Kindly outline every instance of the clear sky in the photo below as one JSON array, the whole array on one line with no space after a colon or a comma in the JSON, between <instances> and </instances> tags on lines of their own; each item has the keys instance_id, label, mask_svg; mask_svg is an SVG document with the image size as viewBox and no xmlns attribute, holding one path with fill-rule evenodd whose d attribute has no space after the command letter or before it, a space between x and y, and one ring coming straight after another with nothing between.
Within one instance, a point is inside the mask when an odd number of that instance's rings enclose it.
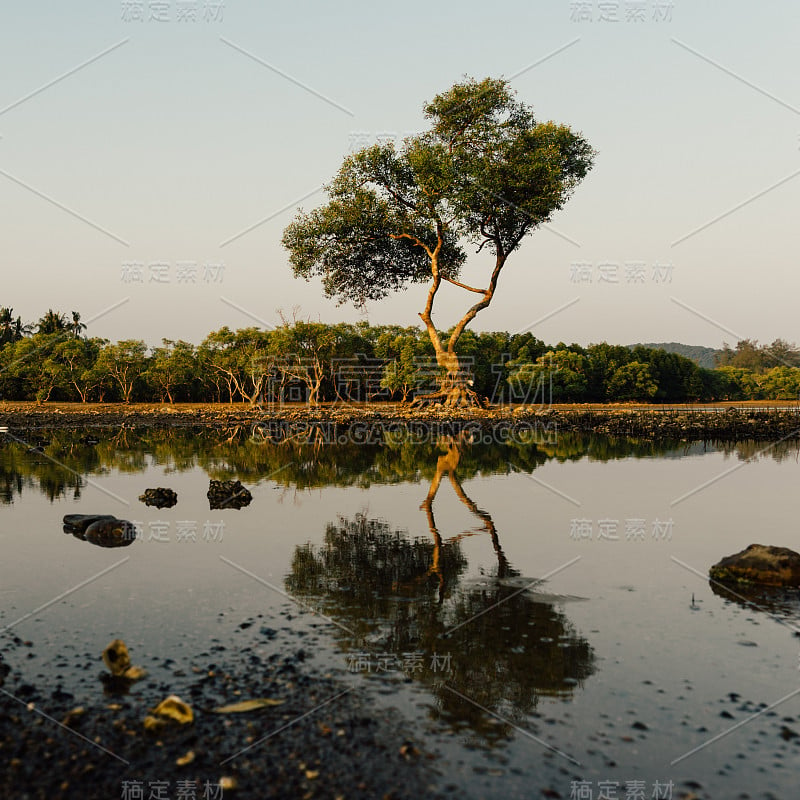
<instances>
[{"instance_id":1,"label":"clear sky","mask_svg":"<svg viewBox=\"0 0 800 800\"><path fill-rule=\"evenodd\" d=\"M551 225L534 233L507 263L494 303L472 325L478 329L530 330L547 342L679 341L716 346L742 338L800 340L796 308L800 291L797 248L800 199L800 5L793 0L714 2L708 0L424 2L250 2L77 0L21 3L0 0L0 258L3 262L0 301L31 322L49 308L80 311L92 334L109 338L182 338L197 342L211 329L277 323L277 309L331 322L363 318L364 314L324 298L319 283L294 279L279 239L299 204L308 210L325 200L318 188L332 177L347 152L384 136L398 139L422 127L421 105L462 77L505 76L541 120L552 119L579 129L599 152L595 167ZM416 324L425 289L417 286L366 309L371 323ZM442 290L437 323L444 328L458 317L471 297L453 286ZM477 258L467 266L468 283L481 282L487 263Z\"/></svg>"}]
</instances>

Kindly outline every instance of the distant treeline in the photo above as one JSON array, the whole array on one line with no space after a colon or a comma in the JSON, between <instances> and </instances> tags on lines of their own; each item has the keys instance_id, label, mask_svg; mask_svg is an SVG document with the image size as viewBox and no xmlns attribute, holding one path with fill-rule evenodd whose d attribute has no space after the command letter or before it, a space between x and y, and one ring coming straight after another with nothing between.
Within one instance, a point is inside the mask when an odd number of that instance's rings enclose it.
<instances>
[{"instance_id":1,"label":"distant treeline","mask_svg":"<svg viewBox=\"0 0 800 800\"><path fill-rule=\"evenodd\" d=\"M676 342L671 342L667 343L640 343L640 346L652 349L658 349L679 354L696 362L699 366L711 369L719 365L718 360L723 351L711 347L692 345L688 345ZM635 345L628 345L631 347L637 346Z\"/></svg>"},{"instance_id":2,"label":"distant treeline","mask_svg":"<svg viewBox=\"0 0 800 800\"><path fill-rule=\"evenodd\" d=\"M34 325L23 324L10 308L0 308L0 397L7 400L161 402L246 402L405 401L436 386L441 375L426 331L416 327L286 320L270 331L252 327L231 331L227 326L208 334L200 344L164 339L159 347L148 347L141 339L115 342L85 335L79 312L66 315L50 310ZM749 339L719 351L716 369L705 368L681 354L647 346L547 344L528 333L465 331L459 343L459 355L474 390L495 402L541 403L638 401L664 403L724 400L797 400L800 392L800 353L794 345L780 340L764 347Z\"/></svg>"}]
</instances>

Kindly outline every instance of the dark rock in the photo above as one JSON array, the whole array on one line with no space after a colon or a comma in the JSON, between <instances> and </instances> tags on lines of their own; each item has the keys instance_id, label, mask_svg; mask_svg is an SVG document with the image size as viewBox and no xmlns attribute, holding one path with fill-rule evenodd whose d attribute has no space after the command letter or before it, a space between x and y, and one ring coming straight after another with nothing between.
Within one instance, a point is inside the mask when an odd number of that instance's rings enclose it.
<instances>
[{"instance_id":1,"label":"dark rock","mask_svg":"<svg viewBox=\"0 0 800 800\"><path fill-rule=\"evenodd\" d=\"M85 540L98 546L111 548L116 547L123 547L132 544L136 537L135 525L127 521L113 518L97 520L86 529L84 536Z\"/></svg>"},{"instance_id":2,"label":"dark rock","mask_svg":"<svg viewBox=\"0 0 800 800\"><path fill-rule=\"evenodd\" d=\"M169 488L158 487L154 489L150 488L146 489L144 493L138 499L149 506L153 506L157 508L170 508L177 504L177 495L175 491Z\"/></svg>"},{"instance_id":3,"label":"dark rock","mask_svg":"<svg viewBox=\"0 0 800 800\"><path fill-rule=\"evenodd\" d=\"M745 550L723 559L709 569L710 579L726 583L760 584L785 587L800 587L800 554L787 548L769 546L758 544L751 544Z\"/></svg>"},{"instance_id":4,"label":"dark rock","mask_svg":"<svg viewBox=\"0 0 800 800\"><path fill-rule=\"evenodd\" d=\"M241 481L220 481L211 479L207 494L210 504L210 510L230 508L234 508L239 509L250 504L252 500L252 495L248 489L242 486Z\"/></svg>"},{"instance_id":5,"label":"dark rock","mask_svg":"<svg viewBox=\"0 0 800 800\"><path fill-rule=\"evenodd\" d=\"M78 538L83 538L83 535L89 526L97 521L106 520L110 521L116 519L113 515L96 515L74 514L68 514L63 517L64 532L68 532L78 536Z\"/></svg>"},{"instance_id":6,"label":"dark rock","mask_svg":"<svg viewBox=\"0 0 800 800\"><path fill-rule=\"evenodd\" d=\"M80 539L102 547L120 547L130 545L136 538L135 526L130 522L118 519L112 515L96 515L68 514L63 517L63 529L65 533L70 533Z\"/></svg>"}]
</instances>

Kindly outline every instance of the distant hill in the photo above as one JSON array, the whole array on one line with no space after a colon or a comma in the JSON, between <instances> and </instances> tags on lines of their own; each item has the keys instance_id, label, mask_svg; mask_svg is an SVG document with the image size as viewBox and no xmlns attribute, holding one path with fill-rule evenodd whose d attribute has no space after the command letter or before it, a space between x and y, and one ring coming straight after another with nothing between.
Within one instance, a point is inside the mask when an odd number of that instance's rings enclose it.
<instances>
[{"instance_id":1,"label":"distant hill","mask_svg":"<svg viewBox=\"0 0 800 800\"><path fill-rule=\"evenodd\" d=\"M642 346L653 349L657 349L681 355L694 361L701 367L712 369L716 366L715 359L716 354L722 351L710 347L695 345L690 345L674 342L669 343L644 343L640 345ZM629 345L628 347L632 348L639 345Z\"/></svg>"}]
</instances>

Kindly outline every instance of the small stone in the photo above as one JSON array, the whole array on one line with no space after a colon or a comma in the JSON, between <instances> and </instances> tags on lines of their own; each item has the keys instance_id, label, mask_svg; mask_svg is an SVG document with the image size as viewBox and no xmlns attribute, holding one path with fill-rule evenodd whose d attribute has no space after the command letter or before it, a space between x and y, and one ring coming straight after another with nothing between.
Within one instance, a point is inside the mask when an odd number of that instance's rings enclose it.
<instances>
[{"instance_id":1,"label":"small stone","mask_svg":"<svg viewBox=\"0 0 800 800\"><path fill-rule=\"evenodd\" d=\"M115 639L106 647L102 654L103 660L113 676L122 676L131 666L130 658L127 647L123 640L119 639Z\"/></svg>"},{"instance_id":2,"label":"small stone","mask_svg":"<svg viewBox=\"0 0 800 800\"><path fill-rule=\"evenodd\" d=\"M406 742L401 746L400 751L400 755L409 760L412 758L418 757L420 755L420 751L410 742Z\"/></svg>"},{"instance_id":3,"label":"small stone","mask_svg":"<svg viewBox=\"0 0 800 800\"><path fill-rule=\"evenodd\" d=\"M175 695L171 695L164 700L153 710L153 714L171 719L181 724L193 723L194 717L191 707Z\"/></svg>"},{"instance_id":4,"label":"small stone","mask_svg":"<svg viewBox=\"0 0 800 800\"><path fill-rule=\"evenodd\" d=\"M62 725L66 727L72 727L73 723L80 717L85 714L85 707L79 706L69 711L62 721Z\"/></svg>"},{"instance_id":5,"label":"small stone","mask_svg":"<svg viewBox=\"0 0 800 800\"><path fill-rule=\"evenodd\" d=\"M165 720L157 718L151 715L147 715L144 719L143 724L145 730L150 731L158 730L165 725Z\"/></svg>"},{"instance_id":6,"label":"small stone","mask_svg":"<svg viewBox=\"0 0 800 800\"><path fill-rule=\"evenodd\" d=\"M147 671L143 668L138 666L132 665L123 673L122 677L126 680L131 682L135 682L147 676Z\"/></svg>"},{"instance_id":7,"label":"small stone","mask_svg":"<svg viewBox=\"0 0 800 800\"><path fill-rule=\"evenodd\" d=\"M159 488L147 488L143 494L139 496L139 500L149 506L153 506L157 508L170 508L177 504L177 495L175 491L169 488L157 487Z\"/></svg>"}]
</instances>

